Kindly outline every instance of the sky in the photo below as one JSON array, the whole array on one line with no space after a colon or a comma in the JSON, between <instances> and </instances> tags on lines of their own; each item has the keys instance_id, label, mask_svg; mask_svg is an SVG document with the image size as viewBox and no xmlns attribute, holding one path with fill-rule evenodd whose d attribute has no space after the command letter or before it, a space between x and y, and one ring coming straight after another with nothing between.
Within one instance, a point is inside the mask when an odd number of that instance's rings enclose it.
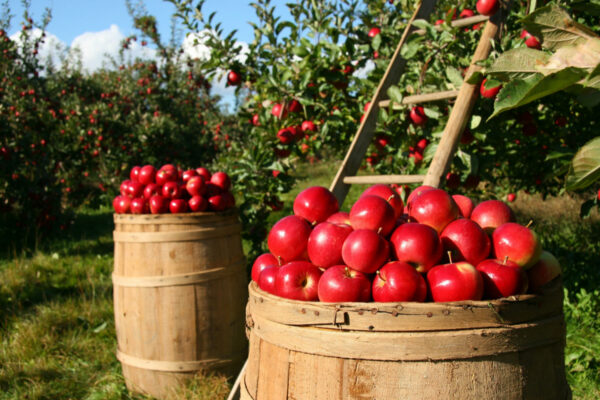
<instances>
[{"instance_id":1,"label":"sky","mask_svg":"<svg viewBox=\"0 0 600 400\"><path fill-rule=\"evenodd\" d=\"M83 65L86 70L92 71L102 66L106 54L117 54L121 40L132 34L140 34L133 27L133 22L127 11L125 0L30 0L30 11L35 21L41 21L45 8L51 8L52 19L47 28L47 42L64 47L79 47L82 53ZM256 20L254 10L249 4L250 0L206 0L203 12L207 15L212 12L216 12L214 22L221 22L225 34L237 28L236 40L247 43L253 40L253 30L247 21ZM165 42L170 38L171 16L176 9L171 3L162 0L144 0L146 10L157 18L160 36ZM21 0L7 0L13 17L9 33L13 38L20 31L23 9ZM224 104L233 105L233 89L225 87L224 82L213 82L213 92L222 96ZM135 55L151 55L152 50L134 43L131 52ZM283 13L286 9L283 0L273 2ZM50 53L40 49L41 56ZM131 0L134 4L140 0Z\"/></svg>"}]
</instances>

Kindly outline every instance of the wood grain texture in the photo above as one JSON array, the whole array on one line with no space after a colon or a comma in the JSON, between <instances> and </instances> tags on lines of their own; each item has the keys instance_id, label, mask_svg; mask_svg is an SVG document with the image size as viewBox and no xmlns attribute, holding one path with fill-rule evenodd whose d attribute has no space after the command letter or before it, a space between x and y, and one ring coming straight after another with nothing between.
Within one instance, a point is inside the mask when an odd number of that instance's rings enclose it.
<instances>
[{"instance_id":1,"label":"wood grain texture","mask_svg":"<svg viewBox=\"0 0 600 400\"><path fill-rule=\"evenodd\" d=\"M127 386L131 390L162 398L201 370L235 374L242 364L246 348L244 333L244 303L247 292L239 223L235 211L221 214L205 213L150 215L115 215L114 301L115 319L119 356ZM187 236L185 232L191 232L192 240Z\"/></svg>"}]
</instances>

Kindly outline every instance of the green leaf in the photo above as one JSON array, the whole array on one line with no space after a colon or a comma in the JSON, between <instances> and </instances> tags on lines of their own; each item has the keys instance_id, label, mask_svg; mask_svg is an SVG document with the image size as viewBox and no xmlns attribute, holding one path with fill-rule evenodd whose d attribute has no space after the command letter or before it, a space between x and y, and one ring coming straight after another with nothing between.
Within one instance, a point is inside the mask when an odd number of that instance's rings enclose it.
<instances>
[{"instance_id":1,"label":"green leaf","mask_svg":"<svg viewBox=\"0 0 600 400\"><path fill-rule=\"evenodd\" d=\"M581 205L580 212L580 218L586 218L590 216L591 211L594 207L596 205L594 200L587 200Z\"/></svg>"},{"instance_id":2,"label":"green leaf","mask_svg":"<svg viewBox=\"0 0 600 400\"><path fill-rule=\"evenodd\" d=\"M594 32L585 26L574 21L565 10L556 5L552 4L539 9L523 19L526 31L542 39L542 47L555 50L565 46L578 44L584 42L590 38L598 37Z\"/></svg>"},{"instance_id":3,"label":"green leaf","mask_svg":"<svg viewBox=\"0 0 600 400\"><path fill-rule=\"evenodd\" d=\"M575 190L584 189L589 186L600 178L600 136L593 139L580 148L573 158L570 170L566 180L566 186L567 190Z\"/></svg>"},{"instance_id":4,"label":"green leaf","mask_svg":"<svg viewBox=\"0 0 600 400\"><path fill-rule=\"evenodd\" d=\"M482 117L478 115L472 115L470 122L470 129L473 130L477 129L481 123Z\"/></svg>"},{"instance_id":5,"label":"green leaf","mask_svg":"<svg viewBox=\"0 0 600 400\"><path fill-rule=\"evenodd\" d=\"M301 46L297 46L293 48L293 53L299 57L305 57L309 54L307 49L305 47Z\"/></svg>"},{"instance_id":6,"label":"green leaf","mask_svg":"<svg viewBox=\"0 0 600 400\"><path fill-rule=\"evenodd\" d=\"M488 74L495 75L504 80L517 79L523 79L539 72L536 68L537 65L546 63L550 56L546 53L542 51L528 48L518 48L509 50L498 57L492 66L486 69L484 73Z\"/></svg>"},{"instance_id":7,"label":"green leaf","mask_svg":"<svg viewBox=\"0 0 600 400\"><path fill-rule=\"evenodd\" d=\"M586 73L580 69L571 67L547 76L539 74L533 75L525 79L516 79L506 83L499 93L494 104L494 112L488 119L488 120L505 111L516 108L548 95L555 93L568 87L574 84L585 77Z\"/></svg>"},{"instance_id":8,"label":"green leaf","mask_svg":"<svg viewBox=\"0 0 600 400\"><path fill-rule=\"evenodd\" d=\"M382 39L381 38L381 34L377 34L373 39L371 44L372 48L376 51L378 50L381 44Z\"/></svg>"},{"instance_id":9,"label":"green leaf","mask_svg":"<svg viewBox=\"0 0 600 400\"><path fill-rule=\"evenodd\" d=\"M439 119L441 115L441 113L433 109L425 107L424 110L425 115L430 118L435 119Z\"/></svg>"},{"instance_id":10,"label":"green leaf","mask_svg":"<svg viewBox=\"0 0 600 400\"><path fill-rule=\"evenodd\" d=\"M475 85L479 84L483 77L483 73L480 71L474 71L476 72L472 73L466 81L467 83Z\"/></svg>"},{"instance_id":11,"label":"green leaf","mask_svg":"<svg viewBox=\"0 0 600 400\"><path fill-rule=\"evenodd\" d=\"M455 68L451 66L448 66L445 72L447 77L455 88L458 89L462 85L463 79L463 78L460 72Z\"/></svg>"},{"instance_id":12,"label":"green leaf","mask_svg":"<svg viewBox=\"0 0 600 400\"><path fill-rule=\"evenodd\" d=\"M387 93L388 97L394 102L400 104L402 104L403 97L402 92L398 86L394 85L393 85L388 88Z\"/></svg>"},{"instance_id":13,"label":"green leaf","mask_svg":"<svg viewBox=\"0 0 600 400\"><path fill-rule=\"evenodd\" d=\"M549 58L547 63L538 66L537 70L545 75L561 70L567 67L577 67L591 72L600 65L600 39L590 39L582 43L572 46L566 46L559 49Z\"/></svg>"}]
</instances>

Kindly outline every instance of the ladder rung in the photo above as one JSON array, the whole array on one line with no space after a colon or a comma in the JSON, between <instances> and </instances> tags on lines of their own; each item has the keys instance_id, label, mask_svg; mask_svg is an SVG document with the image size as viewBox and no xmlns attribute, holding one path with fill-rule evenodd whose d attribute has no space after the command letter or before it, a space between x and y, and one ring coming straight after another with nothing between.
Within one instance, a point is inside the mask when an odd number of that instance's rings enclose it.
<instances>
[{"instance_id":1,"label":"ladder rung","mask_svg":"<svg viewBox=\"0 0 600 400\"><path fill-rule=\"evenodd\" d=\"M343 178L343 182L347 184L401 184L420 183L424 181L425 175L371 175L369 176L365 175L363 176L347 176Z\"/></svg>"},{"instance_id":2,"label":"ladder rung","mask_svg":"<svg viewBox=\"0 0 600 400\"><path fill-rule=\"evenodd\" d=\"M473 25L487 21L489 18L488 16L480 15L476 15L471 17L463 18L451 21L451 27L464 27ZM416 34L422 35L425 34L425 29L414 30L415 35ZM443 28L437 25L433 28L439 31Z\"/></svg>"},{"instance_id":3,"label":"ladder rung","mask_svg":"<svg viewBox=\"0 0 600 400\"><path fill-rule=\"evenodd\" d=\"M403 105L414 104L444 100L452 99L458 97L458 90L451 90L449 91L444 91L432 93L424 94L417 95L407 96L402 99L402 105L394 103L394 109L400 109ZM391 100L384 100L378 103L380 108L385 108L389 106Z\"/></svg>"}]
</instances>

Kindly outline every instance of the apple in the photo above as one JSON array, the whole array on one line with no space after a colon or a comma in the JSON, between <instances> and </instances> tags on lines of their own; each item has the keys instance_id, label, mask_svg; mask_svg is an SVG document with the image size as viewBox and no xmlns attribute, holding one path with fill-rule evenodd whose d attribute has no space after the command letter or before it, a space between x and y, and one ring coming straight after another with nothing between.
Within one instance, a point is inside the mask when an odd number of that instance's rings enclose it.
<instances>
[{"instance_id":1,"label":"apple","mask_svg":"<svg viewBox=\"0 0 600 400\"><path fill-rule=\"evenodd\" d=\"M464 9L463 9L459 15L459 18L466 18L474 16L475 14L473 10L466 8Z\"/></svg>"},{"instance_id":2,"label":"apple","mask_svg":"<svg viewBox=\"0 0 600 400\"><path fill-rule=\"evenodd\" d=\"M130 206L130 210L132 214L144 214L149 212L149 208L147 200L143 197L136 197L131 200Z\"/></svg>"},{"instance_id":3,"label":"apple","mask_svg":"<svg viewBox=\"0 0 600 400\"><path fill-rule=\"evenodd\" d=\"M155 182L156 170L154 166L150 165L144 165L140 170L138 176L138 181L143 185L148 185Z\"/></svg>"},{"instance_id":4,"label":"apple","mask_svg":"<svg viewBox=\"0 0 600 400\"><path fill-rule=\"evenodd\" d=\"M389 254L389 245L387 241L373 230L365 229L359 229L352 232L348 235L342 246L342 257L345 264L351 268L366 273L373 273L388 260Z\"/></svg>"},{"instance_id":5,"label":"apple","mask_svg":"<svg viewBox=\"0 0 600 400\"><path fill-rule=\"evenodd\" d=\"M187 183L192 177L197 176L197 173L195 169L191 169L183 171L182 176L182 181Z\"/></svg>"},{"instance_id":6,"label":"apple","mask_svg":"<svg viewBox=\"0 0 600 400\"><path fill-rule=\"evenodd\" d=\"M121 195L119 195L114 198L113 203L113 207L116 213L121 214L128 213L130 212L131 198L127 196Z\"/></svg>"},{"instance_id":7,"label":"apple","mask_svg":"<svg viewBox=\"0 0 600 400\"><path fill-rule=\"evenodd\" d=\"M376 36L380 34L381 31L380 28L376 27L374 27L370 29L368 33L368 37L372 39Z\"/></svg>"},{"instance_id":8,"label":"apple","mask_svg":"<svg viewBox=\"0 0 600 400\"><path fill-rule=\"evenodd\" d=\"M137 166L135 166L131 169L130 174L130 180L136 182L138 182L138 178L141 167Z\"/></svg>"},{"instance_id":9,"label":"apple","mask_svg":"<svg viewBox=\"0 0 600 400\"><path fill-rule=\"evenodd\" d=\"M429 284L431 296L434 302L445 302L471 300L481 300L483 295L484 286L482 276L473 265L466 262L459 262L434 266L427 274L427 280Z\"/></svg>"},{"instance_id":10,"label":"apple","mask_svg":"<svg viewBox=\"0 0 600 400\"><path fill-rule=\"evenodd\" d=\"M384 134L380 134L375 137L375 141L374 142L375 146L379 151L383 151L389 144L390 140L388 136Z\"/></svg>"},{"instance_id":11,"label":"apple","mask_svg":"<svg viewBox=\"0 0 600 400\"><path fill-rule=\"evenodd\" d=\"M525 30L522 30L520 37L523 39L525 39L525 43L527 47L537 49L541 49L541 45L538 39Z\"/></svg>"},{"instance_id":12,"label":"apple","mask_svg":"<svg viewBox=\"0 0 600 400\"><path fill-rule=\"evenodd\" d=\"M499 0L478 0L476 4L476 8L478 12L482 15L487 16L491 16L497 12L499 8Z\"/></svg>"},{"instance_id":13,"label":"apple","mask_svg":"<svg viewBox=\"0 0 600 400\"><path fill-rule=\"evenodd\" d=\"M382 184L377 184L370 187L364 191L361 195L361 197L365 195L372 195L380 197L388 202L394 211L394 218L396 219L400 217L403 213L404 207L402 200L395 190L388 185Z\"/></svg>"},{"instance_id":14,"label":"apple","mask_svg":"<svg viewBox=\"0 0 600 400\"><path fill-rule=\"evenodd\" d=\"M261 271L258 278L257 283L260 289L272 294L276 295L276 278L279 270L279 266L273 265L268 266Z\"/></svg>"},{"instance_id":15,"label":"apple","mask_svg":"<svg viewBox=\"0 0 600 400\"><path fill-rule=\"evenodd\" d=\"M207 189L204 178L201 176L197 175L190 178L187 182L185 186L187 192L192 196L201 196L206 193Z\"/></svg>"},{"instance_id":16,"label":"apple","mask_svg":"<svg viewBox=\"0 0 600 400\"><path fill-rule=\"evenodd\" d=\"M193 195L188 201L188 206L190 211L193 212L200 212L205 211L208 207L208 202L205 198L200 195Z\"/></svg>"},{"instance_id":17,"label":"apple","mask_svg":"<svg viewBox=\"0 0 600 400\"><path fill-rule=\"evenodd\" d=\"M231 86L238 86L241 82L241 77L239 73L235 71L232 70L228 72L227 79L227 84Z\"/></svg>"},{"instance_id":18,"label":"apple","mask_svg":"<svg viewBox=\"0 0 600 400\"><path fill-rule=\"evenodd\" d=\"M260 119L258 114L254 114L252 117L251 121L252 125L256 126L260 126Z\"/></svg>"},{"instance_id":19,"label":"apple","mask_svg":"<svg viewBox=\"0 0 600 400\"><path fill-rule=\"evenodd\" d=\"M130 180L128 185L126 188L126 193L129 197L134 198L139 197L143 195L144 187L139 181L136 181Z\"/></svg>"},{"instance_id":20,"label":"apple","mask_svg":"<svg viewBox=\"0 0 600 400\"><path fill-rule=\"evenodd\" d=\"M424 279L410 264L400 261L392 261L384 265L377 273L373 281L372 290L372 295L375 302L399 302L410 301L423 302L427 294L427 287Z\"/></svg>"},{"instance_id":21,"label":"apple","mask_svg":"<svg viewBox=\"0 0 600 400\"><path fill-rule=\"evenodd\" d=\"M275 103L277 104L274 104L271 110L271 114L276 117L279 118L284 118L286 117L288 113L284 106L279 103Z\"/></svg>"},{"instance_id":22,"label":"apple","mask_svg":"<svg viewBox=\"0 0 600 400\"><path fill-rule=\"evenodd\" d=\"M196 168L196 171L199 176L203 177L205 182L210 182L211 177L211 173L210 172L207 168L203 167L198 167L200 168Z\"/></svg>"},{"instance_id":23,"label":"apple","mask_svg":"<svg viewBox=\"0 0 600 400\"><path fill-rule=\"evenodd\" d=\"M219 187L223 191L228 191L231 186L231 182L229 177L227 173L223 172L215 172L212 176L210 180L211 183Z\"/></svg>"},{"instance_id":24,"label":"apple","mask_svg":"<svg viewBox=\"0 0 600 400\"><path fill-rule=\"evenodd\" d=\"M166 213L169 208L169 200L159 194L157 194L150 197L149 202L149 206L151 214L157 214Z\"/></svg>"},{"instance_id":25,"label":"apple","mask_svg":"<svg viewBox=\"0 0 600 400\"><path fill-rule=\"evenodd\" d=\"M169 208L170 212L174 214L179 213L183 213L187 212L188 206L187 201L183 199L177 198L171 200L169 204Z\"/></svg>"},{"instance_id":26,"label":"apple","mask_svg":"<svg viewBox=\"0 0 600 400\"><path fill-rule=\"evenodd\" d=\"M507 196L507 201L510 202L514 202L516 198L516 195L513 193L509 193Z\"/></svg>"},{"instance_id":27,"label":"apple","mask_svg":"<svg viewBox=\"0 0 600 400\"><path fill-rule=\"evenodd\" d=\"M421 106L413 106L410 111L409 116L411 120L414 125L421 126L425 125L428 119L429 118L425 115L424 108Z\"/></svg>"},{"instance_id":28,"label":"apple","mask_svg":"<svg viewBox=\"0 0 600 400\"><path fill-rule=\"evenodd\" d=\"M298 100L294 99L289 103L289 104L287 108L290 112L298 113L302 112L302 106L300 102Z\"/></svg>"},{"instance_id":29,"label":"apple","mask_svg":"<svg viewBox=\"0 0 600 400\"><path fill-rule=\"evenodd\" d=\"M295 300L314 301L318 299L318 283L322 274L318 267L306 261L292 261L278 268L275 284L275 291L277 295L281 297Z\"/></svg>"},{"instance_id":30,"label":"apple","mask_svg":"<svg viewBox=\"0 0 600 400\"><path fill-rule=\"evenodd\" d=\"M447 188L452 190L456 189L460 186L461 180L460 182L460 177L457 173L453 172L448 172L445 177L446 181L446 186Z\"/></svg>"},{"instance_id":31,"label":"apple","mask_svg":"<svg viewBox=\"0 0 600 400\"><path fill-rule=\"evenodd\" d=\"M488 236L482 228L475 222L469 219L462 218L454 221L447 225L445 229L441 232L440 238L445 251L452 253L452 258L456 261L466 261L470 264L475 265L489 257L491 244Z\"/></svg>"},{"instance_id":32,"label":"apple","mask_svg":"<svg viewBox=\"0 0 600 400\"><path fill-rule=\"evenodd\" d=\"M251 276L252 280L258 283L260 273L268 267L273 266L279 267L278 261L276 257L270 253L264 253L257 257L252 266L251 272Z\"/></svg>"},{"instance_id":33,"label":"apple","mask_svg":"<svg viewBox=\"0 0 600 400\"><path fill-rule=\"evenodd\" d=\"M561 269L560 264L554 255L547 251L542 251L538 261L531 268L526 271L529 279L529 285L532 292L535 293L539 292L542 287L560 275L561 275Z\"/></svg>"},{"instance_id":34,"label":"apple","mask_svg":"<svg viewBox=\"0 0 600 400\"><path fill-rule=\"evenodd\" d=\"M127 179L128 180L124 180L120 185L120 195L125 196L127 196L127 193L129 185L131 182L131 180Z\"/></svg>"},{"instance_id":35,"label":"apple","mask_svg":"<svg viewBox=\"0 0 600 400\"><path fill-rule=\"evenodd\" d=\"M225 193L221 193L223 194L220 194L208 197L207 202L208 208L212 211L223 211L228 208L228 202L227 200L224 196Z\"/></svg>"},{"instance_id":36,"label":"apple","mask_svg":"<svg viewBox=\"0 0 600 400\"><path fill-rule=\"evenodd\" d=\"M337 264L343 264L342 253L342 247L344 242L347 237L353 230L351 226L344 224L336 224L324 221L316 225L312 231L308 239L307 248L309 260L315 265L325 269Z\"/></svg>"},{"instance_id":37,"label":"apple","mask_svg":"<svg viewBox=\"0 0 600 400\"><path fill-rule=\"evenodd\" d=\"M344 224L350 226L351 226L349 214L348 212L339 211L329 216L326 220L326 222L328 222L336 224Z\"/></svg>"},{"instance_id":38,"label":"apple","mask_svg":"<svg viewBox=\"0 0 600 400\"><path fill-rule=\"evenodd\" d=\"M381 234L384 238L392 231L395 225L395 216L394 209L386 200L381 197L367 194L360 197L351 208L349 215L352 228L356 230L363 229L369 229Z\"/></svg>"},{"instance_id":39,"label":"apple","mask_svg":"<svg viewBox=\"0 0 600 400\"><path fill-rule=\"evenodd\" d=\"M485 298L490 299L494 299L527 293L528 281L527 275L523 269L517 264L507 259L503 261L496 259L487 259L477 264L476 269L481 273L484 283L484 290Z\"/></svg>"},{"instance_id":40,"label":"apple","mask_svg":"<svg viewBox=\"0 0 600 400\"><path fill-rule=\"evenodd\" d=\"M472 200L468 197L460 194L451 195L458 207L460 215L465 218L470 218L472 211L474 208L474 204Z\"/></svg>"},{"instance_id":41,"label":"apple","mask_svg":"<svg viewBox=\"0 0 600 400\"><path fill-rule=\"evenodd\" d=\"M211 182L205 182L206 190L203 195L204 195L209 198L220 194L223 192L221 188Z\"/></svg>"},{"instance_id":42,"label":"apple","mask_svg":"<svg viewBox=\"0 0 600 400\"><path fill-rule=\"evenodd\" d=\"M540 242L536 233L528 227L512 222L508 222L495 229L492 234L492 245L495 258L500 259L507 257L525 269L532 267L539 259L542 251Z\"/></svg>"},{"instance_id":43,"label":"apple","mask_svg":"<svg viewBox=\"0 0 600 400\"><path fill-rule=\"evenodd\" d=\"M515 221L515 217L511 208L505 203L499 200L488 200L480 203L474 208L471 214L470 219L479 224L480 227L483 228L486 233L490 234L498 227L506 223Z\"/></svg>"},{"instance_id":44,"label":"apple","mask_svg":"<svg viewBox=\"0 0 600 400\"><path fill-rule=\"evenodd\" d=\"M295 141L295 133L290 127L286 127L281 129L277 132L277 137L282 144L289 144Z\"/></svg>"},{"instance_id":45,"label":"apple","mask_svg":"<svg viewBox=\"0 0 600 400\"><path fill-rule=\"evenodd\" d=\"M303 121L301 125L301 131L304 133L310 132L314 132L316 131L316 127L313 121L307 120L305 121Z\"/></svg>"},{"instance_id":46,"label":"apple","mask_svg":"<svg viewBox=\"0 0 600 400\"><path fill-rule=\"evenodd\" d=\"M324 271L318 283L318 297L321 302L339 303L340 302L368 302L371 297L371 281L364 273L353 270L344 265L334 265Z\"/></svg>"},{"instance_id":47,"label":"apple","mask_svg":"<svg viewBox=\"0 0 600 400\"><path fill-rule=\"evenodd\" d=\"M178 180L178 174L176 169L167 168L161 167L157 173L156 174L155 178L156 182L159 186L163 186L165 183L169 182L173 182Z\"/></svg>"},{"instance_id":48,"label":"apple","mask_svg":"<svg viewBox=\"0 0 600 400\"><path fill-rule=\"evenodd\" d=\"M162 187L162 193L163 197L170 199L178 199L183 197L183 192L182 188L178 182L174 181L167 181Z\"/></svg>"},{"instance_id":49,"label":"apple","mask_svg":"<svg viewBox=\"0 0 600 400\"><path fill-rule=\"evenodd\" d=\"M235 199L232 193L228 191L221 194L221 195L225 204L225 209L227 209L231 208L235 206Z\"/></svg>"},{"instance_id":50,"label":"apple","mask_svg":"<svg viewBox=\"0 0 600 400\"><path fill-rule=\"evenodd\" d=\"M281 264L296 260L307 259L307 247L308 239L311 233L311 227L305 219L294 215L290 215L279 220L271 229L268 235L267 243L270 252L279 260Z\"/></svg>"},{"instance_id":51,"label":"apple","mask_svg":"<svg viewBox=\"0 0 600 400\"><path fill-rule=\"evenodd\" d=\"M482 97L490 99L494 99L502 87L502 85L500 85L490 88L486 89L485 86L486 81L487 83L487 78L484 78L480 86L480 93Z\"/></svg>"},{"instance_id":52,"label":"apple","mask_svg":"<svg viewBox=\"0 0 600 400\"><path fill-rule=\"evenodd\" d=\"M143 191L143 195L146 199L150 199L152 196L163 193L162 192L162 187L154 183L149 183L144 187Z\"/></svg>"},{"instance_id":53,"label":"apple","mask_svg":"<svg viewBox=\"0 0 600 400\"><path fill-rule=\"evenodd\" d=\"M457 205L451 196L445 191L441 189L434 189L425 191L409 203L409 214L410 218L416 221L430 226L436 230L438 234L451 222L457 218L459 214L459 210Z\"/></svg>"},{"instance_id":54,"label":"apple","mask_svg":"<svg viewBox=\"0 0 600 400\"><path fill-rule=\"evenodd\" d=\"M419 272L423 273L428 271L439 262L442 256L443 247L440 239L436 231L429 226L419 223L409 222L398 226L392 234L390 238L394 255L397 260L411 264Z\"/></svg>"},{"instance_id":55,"label":"apple","mask_svg":"<svg viewBox=\"0 0 600 400\"><path fill-rule=\"evenodd\" d=\"M429 190L435 189L437 189L433 187L428 185L421 185L413 190L408 196L406 200L406 205L408 206L414 198L418 197L419 196L423 193Z\"/></svg>"},{"instance_id":56,"label":"apple","mask_svg":"<svg viewBox=\"0 0 600 400\"><path fill-rule=\"evenodd\" d=\"M293 204L294 215L301 217L308 221L313 225L315 225L326 220L331 215L339 211L339 207L337 199L328 189L320 186L312 186L300 192L296 197Z\"/></svg>"}]
</instances>

